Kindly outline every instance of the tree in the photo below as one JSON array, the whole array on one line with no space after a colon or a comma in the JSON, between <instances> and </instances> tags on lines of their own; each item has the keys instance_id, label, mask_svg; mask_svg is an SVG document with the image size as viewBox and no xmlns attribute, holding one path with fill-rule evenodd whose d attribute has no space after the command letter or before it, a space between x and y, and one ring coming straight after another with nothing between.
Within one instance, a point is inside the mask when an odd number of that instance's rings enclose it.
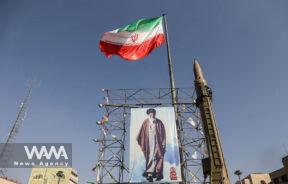
<instances>
[{"instance_id":1,"label":"tree","mask_svg":"<svg viewBox=\"0 0 288 184\"><path fill-rule=\"evenodd\" d=\"M235 170L234 174L238 176L239 184L243 183L241 182L241 178L242 172L239 170Z\"/></svg>"}]
</instances>

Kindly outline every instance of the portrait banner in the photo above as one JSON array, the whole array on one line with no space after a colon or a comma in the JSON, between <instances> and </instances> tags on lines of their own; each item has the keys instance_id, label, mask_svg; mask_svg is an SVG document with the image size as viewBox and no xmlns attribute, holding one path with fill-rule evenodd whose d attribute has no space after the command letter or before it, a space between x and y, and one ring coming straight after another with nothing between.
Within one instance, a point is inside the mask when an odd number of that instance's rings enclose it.
<instances>
[{"instance_id":1,"label":"portrait banner","mask_svg":"<svg viewBox=\"0 0 288 184\"><path fill-rule=\"evenodd\" d=\"M181 176L180 159L175 116L175 112L173 107L160 107L156 108L131 108L130 135L130 146L129 165L130 173L129 182L134 183L152 182L155 183L179 182L182 180Z\"/></svg>"}]
</instances>

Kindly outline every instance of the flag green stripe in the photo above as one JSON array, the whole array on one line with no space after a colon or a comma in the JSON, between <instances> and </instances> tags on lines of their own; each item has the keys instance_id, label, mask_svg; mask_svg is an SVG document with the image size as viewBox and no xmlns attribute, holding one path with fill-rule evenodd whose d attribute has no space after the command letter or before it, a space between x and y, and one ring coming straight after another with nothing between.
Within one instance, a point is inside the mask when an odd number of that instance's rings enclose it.
<instances>
[{"instance_id":1,"label":"flag green stripe","mask_svg":"<svg viewBox=\"0 0 288 184\"><path fill-rule=\"evenodd\" d=\"M149 30L153 28L162 22L163 16L149 19L141 19L135 22L124 27L117 30L117 32L122 32L124 31L133 32L137 30L138 31L145 31Z\"/></svg>"}]
</instances>

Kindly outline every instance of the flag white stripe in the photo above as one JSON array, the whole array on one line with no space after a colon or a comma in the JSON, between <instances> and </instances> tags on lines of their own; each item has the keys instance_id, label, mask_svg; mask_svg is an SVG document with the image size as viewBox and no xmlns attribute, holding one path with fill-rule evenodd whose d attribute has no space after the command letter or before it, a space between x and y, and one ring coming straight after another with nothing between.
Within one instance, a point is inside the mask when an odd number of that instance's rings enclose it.
<instances>
[{"instance_id":1,"label":"flag white stripe","mask_svg":"<svg viewBox=\"0 0 288 184\"><path fill-rule=\"evenodd\" d=\"M102 36L101 41L118 45L138 45L142 43L146 40L152 39L154 37L159 34L164 34L164 32L162 24L159 24L159 25L148 31L143 32L139 31L130 32L126 31L117 33L117 30L115 30L108 32L104 33L103 38Z\"/></svg>"}]
</instances>

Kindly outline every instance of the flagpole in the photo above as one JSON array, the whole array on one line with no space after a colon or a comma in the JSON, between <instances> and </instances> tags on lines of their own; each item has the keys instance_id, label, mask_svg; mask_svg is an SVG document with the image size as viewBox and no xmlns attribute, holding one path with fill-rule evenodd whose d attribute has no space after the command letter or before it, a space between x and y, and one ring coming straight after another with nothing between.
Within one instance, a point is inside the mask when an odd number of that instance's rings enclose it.
<instances>
[{"instance_id":1,"label":"flagpole","mask_svg":"<svg viewBox=\"0 0 288 184\"><path fill-rule=\"evenodd\" d=\"M164 29L166 40L165 38L166 42L166 45L168 60L169 73L170 81L170 85L172 97L172 104L175 108L175 106L177 103L177 98L175 88L174 76L173 69L172 61L171 57L170 48L168 33L167 22L166 18L166 14L163 14Z\"/></svg>"},{"instance_id":2,"label":"flagpole","mask_svg":"<svg viewBox=\"0 0 288 184\"><path fill-rule=\"evenodd\" d=\"M180 160L181 173L182 181L186 181L185 180L184 175L183 163L182 144L181 138L180 135L181 131L181 127L179 122L178 113L178 105L177 107L178 100L176 92L174 77L172 61L171 56L169 40L168 33L167 22L166 18L166 14L162 14L163 18L164 28L166 44L167 53L169 72L170 84L171 92L172 104L174 108L175 111L176 121L177 132L179 144ZM182 183L184 182L180 182Z\"/></svg>"}]
</instances>

